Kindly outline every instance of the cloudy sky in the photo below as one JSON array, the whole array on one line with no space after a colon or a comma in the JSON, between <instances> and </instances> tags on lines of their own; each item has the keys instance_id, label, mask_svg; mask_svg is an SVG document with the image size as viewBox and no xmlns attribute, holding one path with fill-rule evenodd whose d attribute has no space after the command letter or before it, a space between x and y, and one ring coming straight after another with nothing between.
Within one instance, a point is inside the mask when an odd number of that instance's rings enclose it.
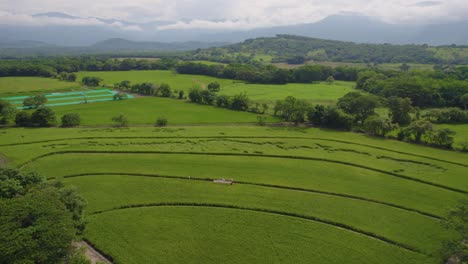
<instances>
[{"instance_id":1,"label":"cloudy sky","mask_svg":"<svg viewBox=\"0 0 468 264\"><path fill-rule=\"evenodd\" d=\"M427 23L445 21L468 20L468 0L436 0L432 1L410 0L265 0L128 0L124 1L116 0L81 0L77 1L63 0L0 0L0 24L30 25L67 24L73 25L94 24L99 24L104 22L89 17L110 18L141 23L152 21L171 21L170 25L158 26L156 30L180 28L237 28L246 29L279 25L285 25L315 22L330 15L344 13L356 13L374 17L390 23ZM80 17L83 19L72 19L37 17L31 15L46 12L61 12L71 15ZM116 22L112 26L128 30L139 30L139 26L131 25L126 25Z\"/></svg>"}]
</instances>

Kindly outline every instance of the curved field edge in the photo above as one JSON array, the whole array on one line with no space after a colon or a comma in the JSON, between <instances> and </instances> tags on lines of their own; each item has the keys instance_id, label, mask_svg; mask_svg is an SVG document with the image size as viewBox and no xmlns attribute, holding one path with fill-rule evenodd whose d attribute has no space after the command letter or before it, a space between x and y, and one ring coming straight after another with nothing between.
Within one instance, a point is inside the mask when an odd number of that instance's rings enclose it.
<instances>
[{"instance_id":1,"label":"curved field edge","mask_svg":"<svg viewBox=\"0 0 468 264\"><path fill-rule=\"evenodd\" d=\"M354 167L376 172L403 179L416 182L451 191L464 194L468 194L468 191L461 189L448 186L437 183L392 172L374 168L367 166L344 161L335 160L323 158L307 157L303 156L283 155L256 154L252 153L238 153L216 152L201 152L179 151L104 151L82 150L71 150L67 151L56 151L41 155L31 159L17 166L20 170L31 163L46 157L57 155L76 154L154 154L177 155L183 154L184 155L195 155L218 156L229 156L252 157L274 158L281 159L307 160L331 163Z\"/></svg>"},{"instance_id":2,"label":"curved field edge","mask_svg":"<svg viewBox=\"0 0 468 264\"><path fill-rule=\"evenodd\" d=\"M439 220L430 218L414 213L394 208L352 199L306 192L294 191L239 184L228 186L205 181L193 181L163 178L122 176L93 176L91 177L78 177L63 179L63 183L68 186L76 186L88 201L89 205L85 214L89 215L97 212L134 204L163 203L190 203L221 204L268 209L318 217L322 219L345 224L354 228L378 235L400 243L414 247L427 254L433 254L439 251L441 244L440 242L450 238L454 234L448 234L442 227Z\"/></svg>"},{"instance_id":3,"label":"curved field edge","mask_svg":"<svg viewBox=\"0 0 468 264\"><path fill-rule=\"evenodd\" d=\"M154 205L140 205L104 212L90 216L90 223L85 233L86 238L113 258L118 263L139 263L160 262L179 262L186 257L190 259L187 263L220 263L254 263L290 262L297 263L325 262L330 263L435 263L434 259L392 243L338 227L299 215L290 215L251 208L238 208L227 205L189 204L156 204ZM255 262L247 249L261 253ZM135 246L139 247L132 252L133 262L124 255ZM226 258L223 248L235 256ZM288 253L288 246L295 250L295 254ZM179 237L178 241L171 241L174 237ZM216 254L220 249L224 254ZM273 242L277 247L270 247Z\"/></svg>"},{"instance_id":4,"label":"curved field edge","mask_svg":"<svg viewBox=\"0 0 468 264\"><path fill-rule=\"evenodd\" d=\"M44 143L57 142L71 140L87 140L110 139L294 139L309 140L324 141L333 142L366 147L373 149L381 150L391 152L391 153L402 154L415 157L422 158L445 163L464 167L468 167L468 164L461 163L442 159L429 156L416 154L409 152L399 151L387 148L380 147L367 144L353 142L349 141L333 139L324 138L308 137L291 137L269 136L194 136L190 137L186 136L154 136L124 137L116 137L107 136L103 137L75 137L34 141L0 144L0 147L15 146L27 145Z\"/></svg>"},{"instance_id":5,"label":"curved field edge","mask_svg":"<svg viewBox=\"0 0 468 264\"><path fill-rule=\"evenodd\" d=\"M303 188L263 183L259 183L244 181L237 181L237 179L234 184L258 186L268 188L280 189L292 191L316 193L319 194L344 198L362 201L381 205L403 210L408 212L420 214L420 215L438 220L442 220L444 217L427 212L426 212L413 208L374 199L352 195L340 193L323 191L315 189ZM215 180L215 178L190 176L170 175L140 173L120 172L122 173L108 172L94 172L89 173L85 173L65 175L61 176L61 178L72 178L96 176L120 176L143 177L155 178L174 179L192 181L198 181L211 182ZM48 178L48 180L60 179L56 177Z\"/></svg>"},{"instance_id":6,"label":"curved field edge","mask_svg":"<svg viewBox=\"0 0 468 264\"><path fill-rule=\"evenodd\" d=\"M422 184L413 181L409 181L396 177L391 177L375 172L338 164L334 166L317 161L289 160L281 160L257 157L254 163L251 157L219 156L213 156L191 155L182 155L136 154L132 155L120 154L71 154L50 156L37 161L22 169L25 171L34 170L45 173L50 177L59 177L67 174L106 172L120 173L124 172L150 174L175 175L179 176L194 175L201 178L222 178L240 180L257 183L262 183L319 190L365 197L417 209L440 216L445 216L449 208L455 205L458 200L466 195Z\"/></svg>"}]
</instances>

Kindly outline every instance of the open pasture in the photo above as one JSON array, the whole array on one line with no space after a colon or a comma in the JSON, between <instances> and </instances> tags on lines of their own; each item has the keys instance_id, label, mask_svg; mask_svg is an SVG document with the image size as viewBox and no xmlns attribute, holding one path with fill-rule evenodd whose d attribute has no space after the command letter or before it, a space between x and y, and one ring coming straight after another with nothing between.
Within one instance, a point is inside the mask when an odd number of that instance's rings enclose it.
<instances>
[{"instance_id":1,"label":"open pasture","mask_svg":"<svg viewBox=\"0 0 468 264\"><path fill-rule=\"evenodd\" d=\"M205 88L209 83L216 81L221 84L220 94L231 95L235 95L241 93L246 93L252 101L268 102L273 102L280 99L283 99L288 96L293 96L297 98L306 99L313 103L322 104L332 104L347 93L353 91L355 86L355 82L349 82L337 81L332 84L321 83L307 84L296 84L294 83L282 85L248 84L243 82L233 80L216 78L207 76L197 75L175 74L170 71L164 71L157 70L153 71L134 71L112 72L78 72L79 79L85 76L96 76L103 79L103 83L107 86L111 86L124 80L129 80L133 84L146 82L157 83L168 83L173 90L183 90L187 93L194 85L200 85Z\"/></svg>"},{"instance_id":2,"label":"open pasture","mask_svg":"<svg viewBox=\"0 0 468 264\"><path fill-rule=\"evenodd\" d=\"M47 93L54 91L64 91L77 90L81 89L79 84L75 83L62 81L55 79L50 78L34 77L0 77L0 97L25 94L28 95L30 94Z\"/></svg>"},{"instance_id":3,"label":"open pasture","mask_svg":"<svg viewBox=\"0 0 468 264\"><path fill-rule=\"evenodd\" d=\"M99 102L91 104L82 104L54 107L55 113L59 116L69 113L77 113L81 115L82 125L93 126L112 125L112 117L121 114L127 115L129 125L154 125L157 117L167 117L169 124L194 124L227 123L252 123L257 121L257 115L248 112L234 111L222 108L217 108L213 106L198 105L185 101L166 98L154 97L143 97L130 100L104 102ZM268 122L274 122L279 120L270 116Z\"/></svg>"},{"instance_id":4,"label":"open pasture","mask_svg":"<svg viewBox=\"0 0 468 264\"><path fill-rule=\"evenodd\" d=\"M442 228L440 221L468 192L468 182L465 176L468 169L467 154L423 147L400 142L367 137L363 135L317 129L245 126L218 126L176 126L165 128L136 127L125 129L108 128L44 129L8 129L1 132L0 147L10 165L20 167L23 171L36 170L52 179L60 179L67 185L77 186L90 203L86 212L89 222L84 236L98 248L111 256L116 263L179 262L232 263L254 262L259 263L293 262L299 263L438 263L437 254L442 242L454 235ZM213 179L234 179L234 185L214 184Z\"/></svg>"}]
</instances>

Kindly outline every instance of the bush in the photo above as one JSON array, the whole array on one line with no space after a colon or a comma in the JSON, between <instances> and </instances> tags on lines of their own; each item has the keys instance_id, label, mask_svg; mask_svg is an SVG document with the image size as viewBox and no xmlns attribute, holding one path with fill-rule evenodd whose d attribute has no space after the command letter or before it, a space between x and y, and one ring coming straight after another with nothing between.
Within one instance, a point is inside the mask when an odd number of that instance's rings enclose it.
<instances>
[{"instance_id":1,"label":"bush","mask_svg":"<svg viewBox=\"0 0 468 264\"><path fill-rule=\"evenodd\" d=\"M43 95L35 95L37 96L33 96L26 98L23 102L23 106L27 108L37 108L47 103L48 99Z\"/></svg>"},{"instance_id":2,"label":"bush","mask_svg":"<svg viewBox=\"0 0 468 264\"><path fill-rule=\"evenodd\" d=\"M56 125L56 117L54 112L51 108L47 107L39 107L31 116L31 121L33 125L43 127L48 127Z\"/></svg>"},{"instance_id":3,"label":"bush","mask_svg":"<svg viewBox=\"0 0 468 264\"><path fill-rule=\"evenodd\" d=\"M193 87L189 92L189 98L191 102L196 103L202 103L201 88L197 87Z\"/></svg>"},{"instance_id":4,"label":"bush","mask_svg":"<svg viewBox=\"0 0 468 264\"><path fill-rule=\"evenodd\" d=\"M128 125L128 118L123 114L119 114L119 115L112 117L112 121L115 123L114 126L119 127L127 127Z\"/></svg>"},{"instance_id":5,"label":"bush","mask_svg":"<svg viewBox=\"0 0 468 264\"><path fill-rule=\"evenodd\" d=\"M209 84L208 85L208 90L212 92L219 92L220 90L220 84L217 82L213 82Z\"/></svg>"},{"instance_id":6,"label":"bush","mask_svg":"<svg viewBox=\"0 0 468 264\"><path fill-rule=\"evenodd\" d=\"M126 93L122 93L120 92L118 93L113 96L113 100L124 100L128 99L128 95Z\"/></svg>"},{"instance_id":7,"label":"bush","mask_svg":"<svg viewBox=\"0 0 468 264\"><path fill-rule=\"evenodd\" d=\"M26 127L31 126L31 116L28 112L24 111L21 111L16 114L15 120L15 124L18 126L22 127Z\"/></svg>"},{"instance_id":8,"label":"bush","mask_svg":"<svg viewBox=\"0 0 468 264\"><path fill-rule=\"evenodd\" d=\"M398 125L391 122L391 120L387 118L375 116L374 116L367 118L364 123L364 127L367 133L368 133L375 136L380 136L384 137L387 133L393 130L398 128Z\"/></svg>"},{"instance_id":9,"label":"bush","mask_svg":"<svg viewBox=\"0 0 468 264\"><path fill-rule=\"evenodd\" d=\"M229 108L230 106L230 100L229 96L225 95L220 95L218 96L217 96L215 104L219 107Z\"/></svg>"},{"instance_id":10,"label":"bush","mask_svg":"<svg viewBox=\"0 0 468 264\"><path fill-rule=\"evenodd\" d=\"M184 91L182 90L181 89L178 93L178 99L183 99L184 97Z\"/></svg>"},{"instance_id":11,"label":"bush","mask_svg":"<svg viewBox=\"0 0 468 264\"><path fill-rule=\"evenodd\" d=\"M75 127L80 125L81 121L80 116L79 114L71 113L70 114L66 114L62 116L61 120L62 124L62 127Z\"/></svg>"},{"instance_id":12,"label":"bush","mask_svg":"<svg viewBox=\"0 0 468 264\"><path fill-rule=\"evenodd\" d=\"M170 97L172 93L171 89L169 85L165 83L162 83L159 88L159 90L158 90L161 97Z\"/></svg>"},{"instance_id":13,"label":"bush","mask_svg":"<svg viewBox=\"0 0 468 264\"><path fill-rule=\"evenodd\" d=\"M246 111L248 108L249 103L249 99L245 93L241 93L232 97L232 99L230 107L231 109L241 111Z\"/></svg>"},{"instance_id":14,"label":"bush","mask_svg":"<svg viewBox=\"0 0 468 264\"><path fill-rule=\"evenodd\" d=\"M260 115L258 115L257 118L257 124L261 126L264 126L266 124L266 120L267 120L266 116Z\"/></svg>"},{"instance_id":15,"label":"bush","mask_svg":"<svg viewBox=\"0 0 468 264\"><path fill-rule=\"evenodd\" d=\"M156 126L158 127L162 127L167 126L168 122L167 118L163 117L158 117L156 121Z\"/></svg>"}]
</instances>

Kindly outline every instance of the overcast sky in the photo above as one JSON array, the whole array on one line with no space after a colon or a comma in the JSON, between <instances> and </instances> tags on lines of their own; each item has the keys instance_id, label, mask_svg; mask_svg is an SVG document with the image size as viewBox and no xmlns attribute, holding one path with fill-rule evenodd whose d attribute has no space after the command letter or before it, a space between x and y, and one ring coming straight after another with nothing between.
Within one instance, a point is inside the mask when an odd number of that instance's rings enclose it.
<instances>
[{"instance_id":1,"label":"overcast sky","mask_svg":"<svg viewBox=\"0 0 468 264\"><path fill-rule=\"evenodd\" d=\"M0 0L0 24L19 24L32 25L65 24L75 25L84 24L99 24L103 22L87 17L112 18L135 22L143 22L159 20L174 21L170 24L155 29L182 28L240 28L245 29L278 25L284 25L315 22L330 15L342 13L357 13L378 18L389 23L425 23L460 20L468 20L468 0L413 1L409 0L128 0L124 1L116 0L81 0L77 1L63 0ZM71 15L81 17L85 19L38 18L30 15L45 12L61 12ZM115 23L114 26L129 30L139 30L138 26L131 26Z\"/></svg>"}]
</instances>

